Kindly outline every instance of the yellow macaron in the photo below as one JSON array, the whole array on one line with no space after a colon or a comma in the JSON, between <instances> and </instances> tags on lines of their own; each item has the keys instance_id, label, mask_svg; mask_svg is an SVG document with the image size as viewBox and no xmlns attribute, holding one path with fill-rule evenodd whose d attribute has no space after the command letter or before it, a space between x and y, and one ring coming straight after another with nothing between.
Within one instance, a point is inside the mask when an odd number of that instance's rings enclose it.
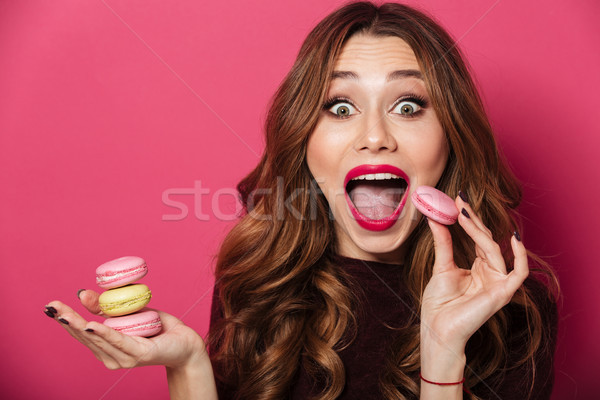
<instances>
[{"instance_id":1,"label":"yellow macaron","mask_svg":"<svg viewBox=\"0 0 600 400\"><path fill-rule=\"evenodd\" d=\"M108 290L101 294L99 298L99 306L103 313L108 316L120 316L132 313L140 310L148 304L151 298L151 292L147 286L143 284L131 284L121 287Z\"/></svg>"}]
</instances>

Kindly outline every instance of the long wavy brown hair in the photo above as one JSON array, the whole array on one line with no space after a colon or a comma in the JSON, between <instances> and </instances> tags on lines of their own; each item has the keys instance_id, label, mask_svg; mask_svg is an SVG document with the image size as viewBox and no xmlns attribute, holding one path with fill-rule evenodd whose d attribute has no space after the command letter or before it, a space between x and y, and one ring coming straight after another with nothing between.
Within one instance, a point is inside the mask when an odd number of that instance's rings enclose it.
<instances>
[{"instance_id":1,"label":"long wavy brown hair","mask_svg":"<svg viewBox=\"0 0 600 400\"><path fill-rule=\"evenodd\" d=\"M301 365L323 386L322 399L333 399L341 393L345 384L344 366L337 353L351 342L355 330L357 298L353 283L333 260L336 242L330 210L306 164L307 141L317 122L326 97L334 64L346 41L354 34L361 33L377 36L396 36L407 42L416 54L435 111L445 131L450 150L449 160L437 187L452 196L462 190L502 248L507 265L511 265L510 234L521 226L515 210L521 200L520 187L500 155L480 98L459 50L450 36L428 16L407 6L389 3L377 6L367 1L349 4L330 14L313 29L301 47L297 60L273 97L265 126L266 146L259 165L237 185L246 211L221 245L216 270L216 287L225 317L212 327L208 337L209 349L219 380L234 388L239 399L280 399L286 397ZM419 322L417 315L396 332L379 383L385 399L404 399L419 396ZM506 370L508 315L502 308L476 333L473 340L480 338L476 353L467 348L466 387L473 387L494 374ZM401 269L415 307L418 311L422 293L431 276L434 257L433 239L425 224L419 224L409 238L410 250L400 263L411 267ZM524 285L510 303L524 309L528 322L528 331L519 333L527 347L517 365L527 363L533 383L536 371L534 353L550 350L540 311ZM473 242L461 228L455 226L451 228L456 264L468 268L475 259ZM559 294L556 279L550 268L532 254L532 259L554 289L550 293Z\"/></svg>"}]
</instances>

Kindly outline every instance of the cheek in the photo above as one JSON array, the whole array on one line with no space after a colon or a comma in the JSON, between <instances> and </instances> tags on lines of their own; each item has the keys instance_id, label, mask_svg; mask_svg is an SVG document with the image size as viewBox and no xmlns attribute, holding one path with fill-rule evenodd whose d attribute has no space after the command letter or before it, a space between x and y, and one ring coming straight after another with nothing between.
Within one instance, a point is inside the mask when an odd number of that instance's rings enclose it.
<instances>
[{"instance_id":1,"label":"cheek","mask_svg":"<svg viewBox=\"0 0 600 400\"><path fill-rule=\"evenodd\" d=\"M340 167L344 158L345 146L347 146L346 139L348 136L346 131L335 127L328 126L326 122L319 122L314 130L308 140L306 154L306 161L310 171L324 195L331 209L335 209L334 205L339 198L344 200L344 196L340 194L339 182L340 178Z\"/></svg>"},{"instance_id":2,"label":"cheek","mask_svg":"<svg viewBox=\"0 0 600 400\"><path fill-rule=\"evenodd\" d=\"M327 123L319 122L309 138L307 145L307 163L310 170L315 178L324 177L324 174L332 174L335 169L331 169L331 165L337 164L335 152L343 146L341 142L343 137L342 132L327 128Z\"/></svg>"},{"instance_id":3,"label":"cheek","mask_svg":"<svg viewBox=\"0 0 600 400\"><path fill-rule=\"evenodd\" d=\"M424 149L423 153L423 162L428 165L429 168L436 170L443 169L446 163L448 156L448 146L444 136L443 135L441 139L430 144Z\"/></svg>"},{"instance_id":4,"label":"cheek","mask_svg":"<svg viewBox=\"0 0 600 400\"><path fill-rule=\"evenodd\" d=\"M317 129L315 130L309 138L307 145L306 156L306 160L309 170L323 194L330 208L332 208L332 200L329 195L331 192L331 188L329 184L331 180L330 173L331 169L328 163L328 158L325 150L327 147L327 142Z\"/></svg>"},{"instance_id":5,"label":"cheek","mask_svg":"<svg viewBox=\"0 0 600 400\"><path fill-rule=\"evenodd\" d=\"M449 150L445 135L441 128L428 132L427 135L421 135L413 144L413 161L417 170L422 173L432 176L437 181L444 169L448 158Z\"/></svg>"},{"instance_id":6,"label":"cheek","mask_svg":"<svg viewBox=\"0 0 600 400\"><path fill-rule=\"evenodd\" d=\"M309 169L314 177L318 179L319 174L323 169L322 163L324 159L322 152L323 144L321 143L322 139L318 132L313 132L310 137L307 144L307 149L306 158Z\"/></svg>"}]
</instances>

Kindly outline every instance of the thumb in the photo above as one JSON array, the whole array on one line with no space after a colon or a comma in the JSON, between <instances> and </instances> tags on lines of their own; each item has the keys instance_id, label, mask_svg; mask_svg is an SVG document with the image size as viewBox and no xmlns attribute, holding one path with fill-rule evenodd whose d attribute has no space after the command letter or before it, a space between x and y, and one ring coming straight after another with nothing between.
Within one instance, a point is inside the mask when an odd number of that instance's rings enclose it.
<instances>
[{"instance_id":1,"label":"thumb","mask_svg":"<svg viewBox=\"0 0 600 400\"><path fill-rule=\"evenodd\" d=\"M97 315L101 315L101 310L98 301L100 294L92 290L87 290L83 289L78 292L78 296L83 306L90 312Z\"/></svg>"},{"instance_id":2,"label":"thumb","mask_svg":"<svg viewBox=\"0 0 600 400\"><path fill-rule=\"evenodd\" d=\"M433 274L444 272L455 267L453 256L452 240L450 232L446 226L427 218L428 224L431 230L434 239L435 259L433 270Z\"/></svg>"}]
</instances>

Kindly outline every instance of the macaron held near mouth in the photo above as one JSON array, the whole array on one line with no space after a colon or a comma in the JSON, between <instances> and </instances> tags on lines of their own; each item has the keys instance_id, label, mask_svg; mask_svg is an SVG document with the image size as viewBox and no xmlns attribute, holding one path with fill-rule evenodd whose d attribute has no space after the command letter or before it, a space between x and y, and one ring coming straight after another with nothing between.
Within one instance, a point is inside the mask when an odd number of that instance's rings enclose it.
<instances>
[{"instance_id":1,"label":"macaron held near mouth","mask_svg":"<svg viewBox=\"0 0 600 400\"><path fill-rule=\"evenodd\" d=\"M391 165L383 164L381 165L360 165L351 169L346 175L344 183L346 201L351 213L360 227L372 231L381 231L391 228L398 219L406 203L407 194L410 190L410 181L407 174L399 168Z\"/></svg>"}]
</instances>

